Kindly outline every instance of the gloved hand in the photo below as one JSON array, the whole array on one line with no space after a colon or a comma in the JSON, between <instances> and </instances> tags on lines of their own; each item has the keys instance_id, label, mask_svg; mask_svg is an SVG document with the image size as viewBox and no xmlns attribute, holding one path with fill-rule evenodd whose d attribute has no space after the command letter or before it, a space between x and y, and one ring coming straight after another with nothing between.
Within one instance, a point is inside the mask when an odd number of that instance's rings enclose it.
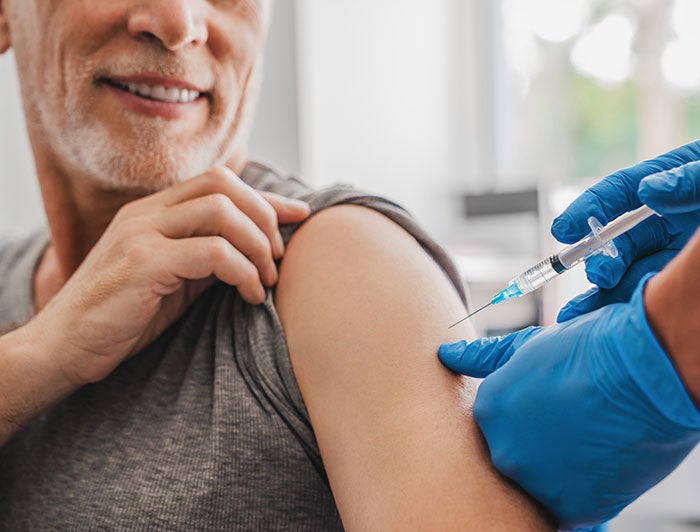
<instances>
[{"instance_id":1,"label":"gloved hand","mask_svg":"<svg viewBox=\"0 0 700 532\"><path fill-rule=\"evenodd\" d=\"M587 190L553 221L552 234L560 241L568 244L578 241L589 233L588 216L595 216L603 224L645 203L664 216L650 218L615 240L619 253L617 259L598 254L587 260L586 270L589 280L598 286L576 297L561 310L557 319L563 321L612 303L628 301L640 279L647 273L661 270L678 252L693 234L700 223L700 141L695 141L656 158L616 172Z\"/></svg>"},{"instance_id":2,"label":"gloved hand","mask_svg":"<svg viewBox=\"0 0 700 532\"><path fill-rule=\"evenodd\" d=\"M516 482L553 512L564 528L587 527L606 521L671 472L700 440L700 412L693 402L673 366L648 325L643 302L645 277L629 302L608 305L598 310L550 327L530 328L502 337L441 345L439 352L440 360L453 371L485 379L479 388L473 414L486 438L495 468Z\"/></svg>"}]
</instances>

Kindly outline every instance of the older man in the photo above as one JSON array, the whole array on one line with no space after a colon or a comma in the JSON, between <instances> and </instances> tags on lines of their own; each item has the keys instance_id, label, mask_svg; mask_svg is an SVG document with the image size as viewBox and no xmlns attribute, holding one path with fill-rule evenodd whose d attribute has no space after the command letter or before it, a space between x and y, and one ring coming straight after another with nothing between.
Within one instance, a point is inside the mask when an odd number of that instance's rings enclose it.
<instances>
[{"instance_id":1,"label":"older man","mask_svg":"<svg viewBox=\"0 0 700 532\"><path fill-rule=\"evenodd\" d=\"M0 0L0 50L14 49L49 230L0 247L0 427L0 518L9 529L342 529L546 529L549 524L530 502L492 469L476 426L469 420L469 386L438 365L434 346L469 334L464 329L445 339L446 325L462 311L459 283L443 253L398 206L342 187L316 192L247 159L246 145L259 75L268 6L263 0ZM284 197L307 199L314 215L302 226L277 227L307 218L307 204ZM278 277L275 261L285 253L285 239L290 242Z\"/></svg>"}]
</instances>

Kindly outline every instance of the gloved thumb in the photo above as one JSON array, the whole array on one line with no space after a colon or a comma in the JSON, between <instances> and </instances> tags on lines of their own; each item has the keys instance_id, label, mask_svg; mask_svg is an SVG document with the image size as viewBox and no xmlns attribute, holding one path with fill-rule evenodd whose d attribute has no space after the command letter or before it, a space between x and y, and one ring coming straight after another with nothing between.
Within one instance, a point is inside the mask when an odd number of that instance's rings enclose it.
<instances>
[{"instance_id":1,"label":"gloved thumb","mask_svg":"<svg viewBox=\"0 0 700 532\"><path fill-rule=\"evenodd\" d=\"M660 214L668 214L683 213L700 209L700 161L695 161L666 171L660 172L647 177L640 181L638 192L639 199Z\"/></svg>"},{"instance_id":2,"label":"gloved thumb","mask_svg":"<svg viewBox=\"0 0 700 532\"><path fill-rule=\"evenodd\" d=\"M481 338L470 342L463 340L453 343L442 344L438 352L441 362L454 372L478 378L486 377L501 367L509 361L517 349L526 341L542 329L539 327L530 327L505 336Z\"/></svg>"}]
</instances>

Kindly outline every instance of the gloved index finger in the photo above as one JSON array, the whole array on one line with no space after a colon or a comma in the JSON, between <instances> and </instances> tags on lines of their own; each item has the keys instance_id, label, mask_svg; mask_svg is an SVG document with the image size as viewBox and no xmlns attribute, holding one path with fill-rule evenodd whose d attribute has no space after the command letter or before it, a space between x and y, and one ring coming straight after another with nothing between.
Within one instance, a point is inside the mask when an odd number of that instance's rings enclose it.
<instances>
[{"instance_id":1,"label":"gloved index finger","mask_svg":"<svg viewBox=\"0 0 700 532\"><path fill-rule=\"evenodd\" d=\"M652 216L618 237L614 241L618 251L618 256L614 258L603 255L594 255L586 260L586 271L589 281L598 286L608 289L615 286L634 261L663 249L671 242L672 236L669 232L668 224L658 216Z\"/></svg>"},{"instance_id":2,"label":"gloved index finger","mask_svg":"<svg viewBox=\"0 0 700 532\"><path fill-rule=\"evenodd\" d=\"M553 222L551 230L554 237L561 242L569 244L578 241L590 232L588 218L593 215L604 225L626 212L642 206L638 194L639 183L642 179L653 174L680 166L692 161L700 159L700 146L697 140L653 159L645 161L613 173L587 190L573 202Z\"/></svg>"},{"instance_id":3,"label":"gloved index finger","mask_svg":"<svg viewBox=\"0 0 700 532\"><path fill-rule=\"evenodd\" d=\"M626 169L611 175L588 189L572 203L553 221L551 230L554 237L561 242L568 244L577 242L591 232L588 222L589 217L593 216L604 225L624 212L631 210L642 204L636 194L638 179L635 183L636 172Z\"/></svg>"},{"instance_id":4,"label":"gloved index finger","mask_svg":"<svg viewBox=\"0 0 700 532\"><path fill-rule=\"evenodd\" d=\"M439 349L438 354L442 363L454 372L478 378L485 378L508 362L521 345L542 329L538 327L529 327L505 336L480 338L470 342L462 340L454 343L442 344Z\"/></svg>"}]
</instances>

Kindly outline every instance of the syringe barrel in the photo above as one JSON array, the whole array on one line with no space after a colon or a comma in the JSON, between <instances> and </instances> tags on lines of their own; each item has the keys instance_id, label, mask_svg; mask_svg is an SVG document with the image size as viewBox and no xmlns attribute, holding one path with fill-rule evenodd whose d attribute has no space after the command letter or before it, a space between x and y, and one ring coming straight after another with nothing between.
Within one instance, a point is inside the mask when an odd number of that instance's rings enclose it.
<instances>
[{"instance_id":1,"label":"syringe barrel","mask_svg":"<svg viewBox=\"0 0 700 532\"><path fill-rule=\"evenodd\" d=\"M600 241L607 242L625 233L637 225L644 220L654 215L659 215L647 205L643 205L632 211L627 212L613 220L603 227L599 235Z\"/></svg>"},{"instance_id":2,"label":"syringe barrel","mask_svg":"<svg viewBox=\"0 0 700 532\"><path fill-rule=\"evenodd\" d=\"M523 294L531 292L546 284L550 280L556 277L565 270L559 262L556 256L552 256L542 261L513 279L510 284L516 284Z\"/></svg>"},{"instance_id":3,"label":"syringe barrel","mask_svg":"<svg viewBox=\"0 0 700 532\"><path fill-rule=\"evenodd\" d=\"M644 205L636 209L626 213L613 220L604 226L600 226L597 230L592 222L599 223L593 217L590 221L593 232L578 242L565 247L557 255L558 259L565 268L569 269L591 256L601 251L607 243L630 230L644 220L657 213L648 206Z\"/></svg>"},{"instance_id":4,"label":"syringe barrel","mask_svg":"<svg viewBox=\"0 0 700 532\"><path fill-rule=\"evenodd\" d=\"M569 269L581 262L598 251L600 247L600 241L592 235L589 235L580 241L574 244L567 246L560 251L556 256L565 269Z\"/></svg>"}]
</instances>

